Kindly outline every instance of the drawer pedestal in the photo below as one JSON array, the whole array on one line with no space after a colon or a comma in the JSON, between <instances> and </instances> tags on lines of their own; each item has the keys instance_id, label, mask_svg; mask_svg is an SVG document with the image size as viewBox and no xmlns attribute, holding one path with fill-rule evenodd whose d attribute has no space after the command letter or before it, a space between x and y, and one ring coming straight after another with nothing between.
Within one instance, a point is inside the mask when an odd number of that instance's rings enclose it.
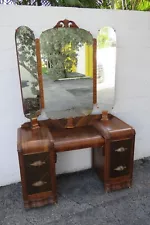
<instances>
[{"instance_id":1,"label":"drawer pedestal","mask_svg":"<svg viewBox=\"0 0 150 225\"><path fill-rule=\"evenodd\" d=\"M116 190L132 186L133 161L134 152L135 132L133 128L116 117L109 115L108 120L94 122L93 125L101 134L105 139L104 149L93 149L93 166L96 170L98 175L104 182L104 186L106 191Z\"/></svg>"},{"instance_id":2,"label":"drawer pedestal","mask_svg":"<svg viewBox=\"0 0 150 225\"><path fill-rule=\"evenodd\" d=\"M47 204L56 202L56 186L55 163L55 154L53 142L51 140L50 134L47 128L43 127L35 130L22 128L18 129L18 152L20 168L21 177L23 194L24 204L25 208L38 207L42 206Z\"/></svg>"},{"instance_id":3,"label":"drawer pedestal","mask_svg":"<svg viewBox=\"0 0 150 225\"><path fill-rule=\"evenodd\" d=\"M70 128L66 128L67 120L64 119L55 121L51 120L41 121L39 124L39 128L33 129L28 124L23 127L18 129L18 150L23 196L25 208L37 207L45 205L49 203L54 203L57 201L56 190L56 176L55 172L56 154L58 152L71 151L77 149L87 148L91 147L93 150L92 161L93 159L93 166L102 182L103 180L105 191L110 191L117 190L128 187L131 187L132 183L133 163L135 132L133 128L116 117L110 114L109 113L108 120L101 120L101 115L97 116L93 115L81 118L75 118L72 123L74 126Z\"/></svg>"}]
</instances>

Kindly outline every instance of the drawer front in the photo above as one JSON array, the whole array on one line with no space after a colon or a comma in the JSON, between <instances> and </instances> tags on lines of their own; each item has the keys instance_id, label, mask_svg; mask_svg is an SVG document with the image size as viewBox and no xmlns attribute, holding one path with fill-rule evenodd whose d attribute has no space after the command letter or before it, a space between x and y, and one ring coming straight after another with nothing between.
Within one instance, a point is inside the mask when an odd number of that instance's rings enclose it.
<instances>
[{"instance_id":1,"label":"drawer front","mask_svg":"<svg viewBox=\"0 0 150 225\"><path fill-rule=\"evenodd\" d=\"M111 178L115 178L121 176L128 175L130 171L130 159L132 152L132 140L130 139L126 140L123 140L111 142L110 147L110 176Z\"/></svg>"},{"instance_id":2,"label":"drawer front","mask_svg":"<svg viewBox=\"0 0 150 225\"><path fill-rule=\"evenodd\" d=\"M50 157L48 152L44 153L33 154L29 155L24 155L24 161L26 178L27 192L29 195L38 193L43 192L49 191L51 190L51 186L50 167Z\"/></svg>"}]
</instances>

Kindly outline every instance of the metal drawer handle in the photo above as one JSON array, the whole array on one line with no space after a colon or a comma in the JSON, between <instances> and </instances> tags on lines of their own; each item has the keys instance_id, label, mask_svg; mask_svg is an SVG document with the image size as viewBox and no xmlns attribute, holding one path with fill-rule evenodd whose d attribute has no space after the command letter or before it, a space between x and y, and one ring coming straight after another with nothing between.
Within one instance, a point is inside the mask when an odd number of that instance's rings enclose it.
<instances>
[{"instance_id":1,"label":"metal drawer handle","mask_svg":"<svg viewBox=\"0 0 150 225\"><path fill-rule=\"evenodd\" d=\"M119 166L113 170L117 171L122 171L126 169L126 166Z\"/></svg>"},{"instance_id":2,"label":"metal drawer handle","mask_svg":"<svg viewBox=\"0 0 150 225\"><path fill-rule=\"evenodd\" d=\"M43 186L43 185L47 183L47 182L42 181L38 181L34 183L33 182L32 186L37 187Z\"/></svg>"},{"instance_id":3,"label":"metal drawer handle","mask_svg":"<svg viewBox=\"0 0 150 225\"><path fill-rule=\"evenodd\" d=\"M121 147L115 150L117 152L124 152L128 149L127 148Z\"/></svg>"},{"instance_id":4,"label":"metal drawer handle","mask_svg":"<svg viewBox=\"0 0 150 225\"><path fill-rule=\"evenodd\" d=\"M45 164L46 164L43 160L43 163L40 159L39 161L36 161L29 165L36 167L41 166Z\"/></svg>"}]
</instances>

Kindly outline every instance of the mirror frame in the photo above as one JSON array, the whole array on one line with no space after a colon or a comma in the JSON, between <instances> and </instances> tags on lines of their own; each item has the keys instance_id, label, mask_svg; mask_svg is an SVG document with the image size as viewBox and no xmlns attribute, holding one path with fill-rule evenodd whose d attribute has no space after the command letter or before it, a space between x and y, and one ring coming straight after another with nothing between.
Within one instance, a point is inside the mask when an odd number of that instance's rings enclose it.
<instances>
[{"instance_id":1,"label":"mirror frame","mask_svg":"<svg viewBox=\"0 0 150 225\"><path fill-rule=\"evenodd\" d=\"M40 38L38 39L36 39L36 52L37 56L38 70L39 82L40 90L41 106L43 110L45 105L44 102L44 92L43 85L42 68L41 60L40 47ZM93 38L93 106L97 103L97 39L95 38ZM61 20L57 22L57 24L53 27L48 29L59 28L79 28L73 21L65 19L66 20ZM90 33L92 37L94 36L88 31L86 31ZM92 109L93 111L93 108Z\"/></svg>"}]
</instances>

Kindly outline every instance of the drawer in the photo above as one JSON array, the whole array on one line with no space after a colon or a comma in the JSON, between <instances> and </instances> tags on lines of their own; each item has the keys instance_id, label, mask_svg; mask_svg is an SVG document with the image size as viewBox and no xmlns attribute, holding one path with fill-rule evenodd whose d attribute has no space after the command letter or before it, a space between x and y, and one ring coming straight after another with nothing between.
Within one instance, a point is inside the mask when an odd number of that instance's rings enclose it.
<instances>
[{"instance_id":1,"label":"drawer","mask_svg":"<svg viewBox=\"0 0 150 225\"><path fill-rule=\"evenodd\" d=\"M119 176L121 176L128 175L130 171L130 160L132 152L132 139L126 139L128 140L123 140L111 142L110 147L110 177L115 178Z\"/></svg>"},{"instance_id":2,"label":"drawer","mask_svg":"<svg viewBox=\"0 0 150 225\"><path fill-rule=\"evenodd\" d=\"M27 192L29 195L37 193L44 192L51 190L51 185L50 166L50 157L48 152L44 153L33 154L29 155L24 155L24 160L25 172L26 178Z\"/></svg>"},{"instance_id":3,"label":"drawer","mask_svg":"<svg viewBox=\"0 0 150 225\"><path fill-rule=\"evenodd\" d=\"M31 173L33 174L38 172L39 173L49 170L50 162L50 157L49 152L44 152L42 153L38 153L34 154L24 155L24 164L26 172L27 174L29 171L30 175Z\"/></svg>"}]
</instances>

